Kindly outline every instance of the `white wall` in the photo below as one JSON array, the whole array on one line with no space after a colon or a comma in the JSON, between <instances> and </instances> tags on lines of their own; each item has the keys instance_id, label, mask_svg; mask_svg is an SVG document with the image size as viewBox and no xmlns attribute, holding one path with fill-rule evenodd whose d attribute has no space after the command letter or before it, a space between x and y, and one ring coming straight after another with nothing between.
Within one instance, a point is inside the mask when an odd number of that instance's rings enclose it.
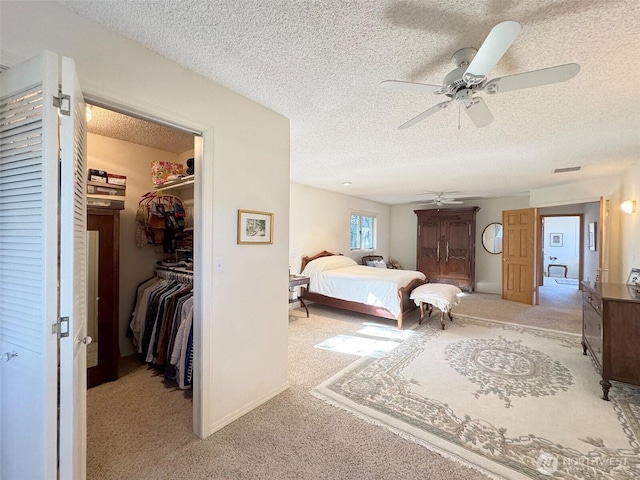
<instances>
[{"instance_id":1,"label":"white wall","mask_svg":"<svg viewBox=\"0 0 640 480\"><path fill-rule=\"evenodd\" d=\"M567 266L567 278L579 278L580 233L580 218L576 216L550 216L544 218L543 241L543 268L544 274L548 273L554 277L564 276L564 269L556 267L548 270L548 265L553 264L562 264ZM551 235L561 235L561 245L554 245L551 241ZM550 256L556 257L552 262Z\"/></svg>"},{"instance_id":2,"label":"white wall","mask_svg":"<svg viewBox=\"0 0 640 480\"><path fill-rule=\"evenodd\" d=\"M362 256L374 253L389 259L390 206L379 203L291 182L290 187L291 197L290 212L290 265L292 273L300 273L301 256L312 256L324 250L349 256L359 263ZM377 248L373 251L350 251L350 215L352 211L375 214L377 221Z\"/></svg>"},{"instance_id":3,"label":"white wall","mask_svg":"<svg viewBox=\"0 0 640 480\"><path fill-rule=\"evenodd\" d=\"M620 213L620 226L621 248L620 256L621 260L620 274L618 278L611 280L623 283L627 281L631 268L640 268L640 161L622 177L622 192L620 196L620 201L629 200L636 200L636 213L632 214ZM614 204L613 208L619 207Z\"/></svg>"},{"instance_id":4,"label":"white wall","mask_svg":"<svg viewBox=\"0 0 640 480\"><path fill-rule=\"evenodd\" d=\"M501 293L501 255L494 255L489 253L483 248L481 236L485 226L495 222L502 223L502 210L526 208L529 206L529 196L471 200L465 201L464 207L476 206L481 207L476 216L476 241L475 290L484 293ZM420 209L418 204L406 204L391 206L391 225L390 256L397 259L404 268L415 269L417 258L417 217L414 211Z\"/></svg>"},{"instance_id":5,"label":"white wall","mask_svg":"<svg viewBox=\"0 0 640 480\"><path fill-rule=\"evenodd\" d=\"M502 214L503 210L511 210L529 208L529 196L520 196L518 197L508 197L489 199L483 199L467 202L480 207L476 217L476 268L475 272L476 286L476 291L483 293L488 293L501 294L502 290L502 255L491 254L486 251L482 244L482 234L486 226L495 222L502 223Z\"/></svg>"},{"instance_id":6,"label":"white wall","mask_svg":"<svg viewBox=\"0 0 640 480\"><path fill-rule=\"evenodd\" d=\"M199 435L207 435L280 392L287 387L287 350L288 304L287 300L289 244L289 120L276 113L179 66L175 63L80 16L54 2L3 2L0 27L2 62L12 64L13 59L28 59L47 49L74 58L83 92L111 103L146 113L204 133L203 163L195 166L198 173L196 188L200 210L197 214L205 243L196 245L196 259L200 259L196 284L203 294L196 308L198 316L206 320L196 328L198 363L194 393L195 417L203 419L194 425ZM274 212L274 243L270 245L236 245L238 208ZM216 255L223 260L224 273L213 275L213 259ZM251 292L253 309L247 307L247 291ZM200 396L205 400L201 405L196 399Z\"/></svg>"},{"instance_id":7,"label":"white wall","mask_svg":"<svg viewBox=\"0 0 640 480\"><path fill-rule=\"evenodd\" d=\"M176 163L181 163L177 154L147 147L99 135L89 133L87 140L87 167L127 176L125 209L120 212L120 267L119 276L120 280L119 303L119 340L121 357L135 353L131 339L125 337L130 322L137 285L145 279L153 275L153 268L156 261L169 255L163 254L161 246L146 245L138 248L135 237L136 225L135 215L142 195L154 189L151 174L151 160L157 160Z\"/></svg>"},{"instance_id":8,"label":"white wall","mask_svg":"<svg viewBox=\"0 0 640 480\"><path fill-rule=\"evenodd\" d=\"M601 196L610 196L616 194L620 188L620 178L616 176L594 180L584 181L541 189L532 190L530 193L530 207L545 207L559 205L575 204L599 201Z\"/></svg>"}]
</instances>

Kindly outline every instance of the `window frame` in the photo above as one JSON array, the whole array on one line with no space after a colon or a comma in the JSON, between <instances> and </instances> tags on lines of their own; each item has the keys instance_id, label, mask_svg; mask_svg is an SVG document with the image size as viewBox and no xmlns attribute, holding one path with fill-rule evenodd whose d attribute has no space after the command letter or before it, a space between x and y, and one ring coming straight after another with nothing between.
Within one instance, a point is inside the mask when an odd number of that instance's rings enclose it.
<instances>
[{"instance_id":1,"label":"window frame","mask_svg":"<svg viewBox=\"0 0 640 480\"><path fill-rule=\"evenodd\" d=\"M355 210L351 210L349 217L349 231L350 241L349 243L351 252L374 252L377 247L377 214L371 212L367 212ZM372 244L371 248L363 248L362 223L362 217L372 218ZM351 229L352 220L353 216L358 217L358 226L359 230L358 235L358 245L356 248L352 248L353 241Z\"/></svg>"}]
</instances>

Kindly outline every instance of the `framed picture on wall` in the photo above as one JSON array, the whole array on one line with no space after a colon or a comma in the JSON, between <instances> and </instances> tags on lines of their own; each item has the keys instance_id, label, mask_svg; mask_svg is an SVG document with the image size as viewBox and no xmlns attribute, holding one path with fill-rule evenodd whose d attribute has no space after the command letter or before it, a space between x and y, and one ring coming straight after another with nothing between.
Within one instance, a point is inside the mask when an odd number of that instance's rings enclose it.
<instances>
[{"instance_id":1,"label":"framed picture on wall","mask_svg":"<svg viewBox=\"0 0 640 480\"><path fill-rule=\"evenodd\" d=\"M549 245L552 247L562 247L563 245L563 234L561 233L550 233L550 238Z\"/></svg>"},{"instance_id":2,"label":"framed picture on wall","mask_svg":"<svg viewBox=\"0 0 640 480\"><path fill-rule=\"evenodd\" d=\"M589 223L588 230L588 246L589 250L595 251L596 249L596 230L597 226L596 222L591 222L593 223Z\"/></svg>"},{"instance_id":3,"label":"framed picture on wall","mask_svg":"<svg viewBox=\"0 0 640 480\"><path fill-rule=\"evenodd\" d=\"M238 210L238 221L237 244L269 244L273 243L273 213L245 210Z\"/></svg>"}]
</instances>

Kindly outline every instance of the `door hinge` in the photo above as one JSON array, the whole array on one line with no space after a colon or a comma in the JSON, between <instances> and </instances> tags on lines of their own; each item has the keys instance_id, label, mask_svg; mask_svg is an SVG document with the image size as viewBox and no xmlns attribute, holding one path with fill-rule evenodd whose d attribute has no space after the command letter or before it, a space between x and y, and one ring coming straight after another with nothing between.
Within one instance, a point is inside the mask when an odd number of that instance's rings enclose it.
<instances>
[{"instance_id":1,"label":"door hinge","mask_svg":"<svg viewBox=\"0 0 640 480\"><path fill-rule=\"evenodd\" d=\"M52 324L52 334L57 334L59 338L69 337L69 317L60 317L57 323Z\"/></svg>"},{"instance_id":2,"label":"door hinge","mask_svg":"<svg viewBox=\"0 0 640 480\"><path fill-rule=\"evenodd\" d=\"M53 97L53 105L60 110L60 114L68 116L70 115L70 107L71 103L70 100L70 96L60 93L58 97Z\"/></svg>"}]
</instances>

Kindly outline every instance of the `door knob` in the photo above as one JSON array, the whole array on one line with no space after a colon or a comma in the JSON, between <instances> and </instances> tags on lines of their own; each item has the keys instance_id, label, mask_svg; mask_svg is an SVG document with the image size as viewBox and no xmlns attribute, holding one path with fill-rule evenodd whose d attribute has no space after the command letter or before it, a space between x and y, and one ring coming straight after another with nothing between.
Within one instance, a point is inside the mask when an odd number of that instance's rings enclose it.
<instances>
[{"instance_id":1,"label":"door knob","mask_svg":"<svg viewBox=\"0 0 640 480\"><path fill-rule=\"evenodd\" d=\"M87 336L80 340L80 342L86 345L90 345L88 344L92 343L92 338L89 336Z\"/></svg>"},{"instance_id":2,"label":"door knob","mask_svg":"<svg viewBox=\"0 0 640 480\"><path fill-rule=\"evenodd\" d=\"M8 362L10 359L18 356L18 353L14 351L10 352L7 352L5 353L1 356L0 357L3 361Z\"/></svg>"}]
</instances>

